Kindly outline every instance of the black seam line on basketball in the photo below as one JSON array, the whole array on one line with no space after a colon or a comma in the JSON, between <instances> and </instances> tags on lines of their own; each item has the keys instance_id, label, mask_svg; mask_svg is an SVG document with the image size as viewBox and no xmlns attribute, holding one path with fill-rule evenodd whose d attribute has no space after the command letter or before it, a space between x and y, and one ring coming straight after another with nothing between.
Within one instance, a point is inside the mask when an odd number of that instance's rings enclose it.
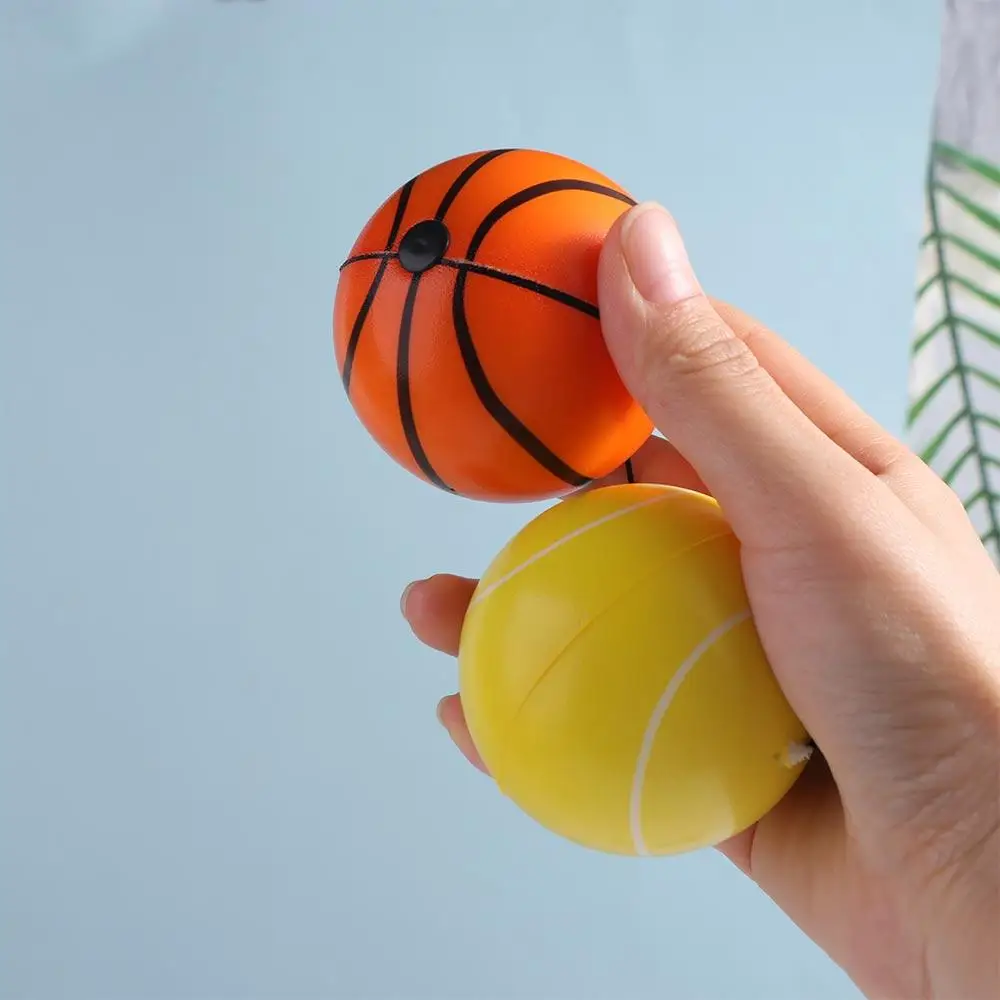
<instances>
[{"instance_id":1,"label":"black seam line on basketball","mask_svg":"<svg viewBox=\"0 0 1000 1000\"><path fill-rule=\"evenodd\" d=\"M500 156L514 151L510 149L497 149L483 153L466 166L455 179L446 192L438 208L435 219L442 222L444 217L460 192L475 174L493 160Z\"/></svg>"},{"instance_id":2,"label":"black seam line on basketball","mask_svg":"<svg viewBox=\"0 0 1000 1000\"><path fill-rule=\"evenodd\" d=\"M519 275L477 262L445 257L439 263L456 270L465 270L480 275L493 278L506 283L535 293L566 305L599 320L599 311L596 305L553 287Z\"/></svg>"},{"instance_id":3,"label":"black seam line on basketball","mask_svg":"<svg viewBox=\"0 0 1000 1000\"><path fill-rule=\"evenodd\" d=\"M636 483L632 459L630 458L624 462L624 467L626 478L626 482L632 484Z\"/></svg>"},{"instance_id":4,"label":"black seam line on basketball","mask_svg":"<svg viewBox=\"0 0 1000 1000\"><path fill-rule=\"evenodd\" d=\"M551 474L571 486L585 486L592 479L576 471L551 450L503 403L490 383L476 351L465 312L464 293L469 270L458 269L452 300L453 321L459 348L467 374L480 401L490 415L522 449Z\"/></svg>"},{"instance_id":5,"label":"black seam line on basketball","mask_svg":"<svg viewBox=\"0 0 1000 1000\"><path fill-rule=\"evenodd\" d=\"M348 266L362 261L375 260L390 259L398 257L398 253L394 251L373 251L355 255L350 257L341 264L339 270L342 271Z\"/></svg>"},{"instance_id":6,"label":"black seam line on basketball","mask_svg":"<svg viewBox=\"0 0 1000 1000\"><path fill-rule=\"evenodd\" d=\"M383 257L374 276L354 322L346 350L342 378L345 391L350 395L350 384L354 361L360 338L364 325L389 262L389 257ZM414 177L401 188L386 246L387 251L392 249L398 234L412 190L416 181Z\"/></svg>"},{"instance_id":7,"label":"black seam line on basketball","mask_svg":"<svg viewBox=\"0 0 1000 1000\"><path fill-rule=\"evenodd\" d=\"M569 178L553 180L530 186L500 202L487 214L473 235L465 257L469 260L473 259L485 238L493 227L508 213L526 203L549 194L564 191L584 191L606 196L633 206L637 203L628 195L616 189L593 182Z\"/></svg>"},{"instance_id":8,"label":"black seam line on basketball","mask_svg":"<svg viewBox=\"0 0 1000 1000\"><path fill-rule=\"evenodd\" d=\"M412 275L403 306L401 315L397 354L397 398L402 428L413 459L429 481L443 490L453 493L456 492L443 481L432 466L420 440L416 425L413 409L409 377L409 352L414 308L421 277L420 272Z\"/></svg>"},{"instance_id":9,"label":"black seam line on basketball","mask_svg":"<svg viewBox=\"0 0 1000 1000\"><path fill-rule=\"evenodd\" d=\"M468 376L483 406L498 424L532 457L550 473L572 486L586 486L592 479L573 469L549 448L503 403L490 383L476 351L465 313L464 291L470 270L466 267L458 270L453 296L453 318L458 344ZM466 256L466 263L470 263L489 232L499 220L519 206L548 194L570 190L586 191L612 198L632 206L636 203L629 195L608 186L578 179L557 179L530 186L502 201L487 214L473 235Z\"/></svg>"}]
</instances>

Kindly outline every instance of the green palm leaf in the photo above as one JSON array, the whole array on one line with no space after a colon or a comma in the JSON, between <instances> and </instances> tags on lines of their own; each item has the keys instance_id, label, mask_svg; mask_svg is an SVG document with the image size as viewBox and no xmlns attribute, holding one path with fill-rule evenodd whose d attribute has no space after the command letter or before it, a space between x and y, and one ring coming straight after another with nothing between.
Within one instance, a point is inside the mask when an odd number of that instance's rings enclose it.
<instances>
[{"instance_id":1,"label":"green palm leaf","mask_svg":"<svg viewBox=\"0 0 1000 1000\"><path fill-rule=\"evenodd\" d=\"M986 545L1000 565L1000 166L938 140L931 148L926 186L927 233L921 244L916 329L912 345L910 373L910 403L907 419L910 436L921 455L962 498Z\"/></svg>"}]
</instances>

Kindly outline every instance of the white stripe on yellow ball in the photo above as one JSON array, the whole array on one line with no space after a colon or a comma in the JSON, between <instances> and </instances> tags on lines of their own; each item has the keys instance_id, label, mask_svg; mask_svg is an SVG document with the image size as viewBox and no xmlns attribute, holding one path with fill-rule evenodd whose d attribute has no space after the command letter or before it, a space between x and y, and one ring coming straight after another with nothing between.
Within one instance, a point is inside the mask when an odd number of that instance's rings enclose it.
<instances>
[{"instance_id":1,"label":"white stripe on yellow ball","mask_svg":"<svg viewBox=\"0 0 1000 1000\"><path fill-rule=\"evenodd\" d=\"M669 558L670 543L663 530L657 530L657 511L684 500L686 492L653 485L631 485L592 491L555 504L522 528L496 556L482 576L464 621L460 650L460 681L466 718L480 753L493 775L498 775L501 732L512 721L534 687L556 663L565 646L636 582L637 575L655 570L662 559ZM699 496L714 530L728 530L713 500ZM658 552L648 541L661 535L664 552ZM690 535L682 535L675 544L688 544Z\"/></svg>"},{"instance_id":2,"label":"white stripe on yellow ball","mask_svg":"<svg viewBox=\"0 0 1000 1000\"><path fill-rule=\"evenodd\" d=\"M529 556L522 562L496 577L491 573L488 579L483 578L472 599L471 605L481 602L498 588L512 579L525 569L567 543L587 532L651 504L658 504L673 498L672 496L655 495L641 500L622 508L613 509L609 512L585 522ZM492 565L491 570L498 568Z\"/></svg>"},{"instance_id":3,"label":"white stripe on yellow ball","mask_svg":"<svg viewBox=\"0 0 1000 1000\"><path fill-rule=\"evenodd\" d=\"M714 628L677 668L656 705L644 732L639 754L636 764L631 789L629 819L634 852L642 857L649 854L643 830L642 817L642 806L646 775L656 739L662 722L675 698L680 686L708 650L733 628L749 619L751 613L747 609L737 613Z\"/></svg>"},{"instance_id":4,"label":"white stripe on yellow ball","mask_svg":"<svg viewBox=\"0 0 1000 1000\"><path fill-rule=\"evenodd\" d=\"M713 499L668 487L631 484L588 492L551 507L516 535L487 569L467 616L460 650L460 683L467 720L478 749L503 790L528 814L555 832L592 847L620 853L670 853L729 835L735 823L755 820L796 774L772 759L772 742L801 739L804 735L773 680L751 623L739 626L733 620L748 613L735 540Z\"/></svg>"}]
</instances>

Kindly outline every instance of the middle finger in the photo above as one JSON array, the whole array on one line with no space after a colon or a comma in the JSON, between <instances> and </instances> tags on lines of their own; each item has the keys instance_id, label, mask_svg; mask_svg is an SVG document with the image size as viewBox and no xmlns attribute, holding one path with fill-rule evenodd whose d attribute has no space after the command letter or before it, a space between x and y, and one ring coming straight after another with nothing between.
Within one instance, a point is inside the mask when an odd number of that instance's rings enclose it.
<instances>
[{"instance_id":1,"label":"middle finger","mask_svg":"<svg viewBox=\"0 0 1000 1000\"><path fill-rule=\"evenodd\" d=\"M401 601L401 610L416 637L427 646L452 656L457 656L462 626L466 611L478 581L472 579L450 574L438 574L409 585L404 592Z\"/></svg>"}]
</instances>

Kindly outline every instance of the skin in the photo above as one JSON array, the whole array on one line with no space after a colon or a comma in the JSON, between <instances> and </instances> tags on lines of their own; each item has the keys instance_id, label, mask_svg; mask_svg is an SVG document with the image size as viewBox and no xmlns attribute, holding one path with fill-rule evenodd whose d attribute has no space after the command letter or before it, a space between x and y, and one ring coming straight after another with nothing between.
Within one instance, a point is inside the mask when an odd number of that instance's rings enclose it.
<instances>
[{"instance_id":1,"label":"skin","mask_svg":"<svg viewBox=\"0 0 1000 1000\"><path fill-rule=\"evenodd\" d=\"M820 749L788 796L756 826L717 847L843 968L868 998L962 1000L1000 995L1000 578L956 495L925 465L788 344L738 309L705 296L689 264L677 226L661 207L644 203L628 212L609 233L600 259L599 292L604 338L623 380L665 436L650 438L633 460L636 479L695 488L718 499L741 543L743 572L758 630L781 687ZM443 573L411 585L404 594L402 611L419 640L456 656L461 623L476 581ZM459 695L440 702L438 717L469 762L485 771L465 724ZM625 480L621 469L599 485Z\"/></svg>"}]
</instances>

